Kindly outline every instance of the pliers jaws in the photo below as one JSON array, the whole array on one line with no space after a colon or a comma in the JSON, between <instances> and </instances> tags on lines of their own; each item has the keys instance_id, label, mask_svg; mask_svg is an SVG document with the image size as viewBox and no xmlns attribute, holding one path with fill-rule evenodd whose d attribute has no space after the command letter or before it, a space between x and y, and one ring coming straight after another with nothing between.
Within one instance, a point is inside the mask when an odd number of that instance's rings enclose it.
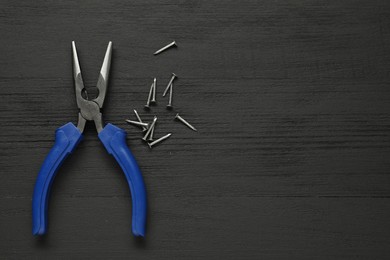
<instances>
[{"instance_id":1,"label":"pliers jaws","mask_svg":"<svg viewBox=\"0 0 390 260\"><path fill-rule=\"evenodd\" d=\"M98 133L102 132L103 126L102 116L100 110L103 106L106 94L110 70L112 54L112 42L110 41L107 48L96 86L99 92L98 96L92 100L86 100L82 95L82 91L85 89L82 77L80 65L77 52L76 46L74 41L72 41L73 65L73 74L75 85L75 92L77 105L80 110L78 123L77 127L82 133L85 126L86 121L94 121Z\"/></svg>"}]
</instances>

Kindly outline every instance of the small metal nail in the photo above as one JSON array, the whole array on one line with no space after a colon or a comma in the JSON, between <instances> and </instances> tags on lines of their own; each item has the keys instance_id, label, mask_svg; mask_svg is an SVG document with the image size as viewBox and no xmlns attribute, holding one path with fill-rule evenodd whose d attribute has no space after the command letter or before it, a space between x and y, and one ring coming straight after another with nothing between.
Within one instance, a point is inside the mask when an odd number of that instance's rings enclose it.
<instances>
[{"instance_id":1,"label":"small metal nail","mask_svg":"<svg viewBox=\"0 0 390 260\"><path fill-rule=\"evenodd\" d=\"M177 119L183 123L187 126L194 131L197 131L197 129L184 119L177 113L175 117L175 119Z\"/></svg>"},{"instance_id":2,"label":"small metal nail","mask_svg":"<svg viewBox=\"0 0 390 260\"><path fill-rule=\"evenodd\" d=\"M172 103L173 89L173 83L171 83L170 91L169 95L169 99L167 107L167 109L172 109Z\"/></svg>"},{"instance_id":3,"label":"small metal nail","mask_svg":"<svg viewBox=\"0 0 390 260\"><path fill-rule=\"evenodd\" d=\"M147 103L146 102L145 108L149 108L150 106L151 99L153 91L153 83L150 88L150 91L149 91Z\"/></svg>"},{"instance_id":4,"label":"small metal nail","mask_svg":"<svg viewBox=\"0 0 390 260\"><path fill-rule=\"evenodd\" d=\"M133 110L136 116L138 121L141 123L143 123L139 115L138 114L138 113L135 109ZM143 131L147 131L148 128L147 127L143 127Z\"/></svg>"},{"instance_id":5,"label":"small metal nail","mask_svg":"<svg viewBox=\"0 0 390 260\"><path fill-rule=\"evenodd\" d=\"M149 136L148 141L153 141L154 132L155 128L156 125L154 125L151 131Z\"/></svg>"},{"instance_id":6,"label":"small metal nail","mask_svg":"<svg viewBox=\"0 0 390 260\"><path fill-rule=\"evenodd\" d=\"M173 42L156 51L154 54L155 55L156 55L173 46L177 46L175 41L173 41Z\"/></svg>"},{"instance_id":7,"label":"small metal nail","mask_svg":"<svg viewBox=\"0 0 390 260\"><path fill-rule=\"evenodd\" d=\"M155 103L156 101L156 79L155 77L152 86L153 84L153 90L151 102Z\"/></svg>"},{"instance_id":8,"label":"small metal nail","mask_svg":"<svg viewBox=\"0 0 390 260\"><path fill-rule=\"evenodd\" d=\"M171 80L164 91L163 96L164 97L165 97L172 84Z\"/></svg>"},{"instance_id":9,"label":"small metal nail","mask_svg":"<svg viewBox=\"0 0 390 260\"><path fill-rule=\"evenodd\" d=\"M134 121L126 119L125 121L130 124L134 125L148 128L148 124L147 123L137 122L139 121Z\"/></svg>"},{"instance_id":10,"label":"small metal nail","mask_svg":"<svg viewBox=\"0 0 390 260\"><path fill-rule=\"evenodd\" d=\"M167 93L170 87L173 82L173 81L177 76L176 74L172 73L172 76L168 84L167 85L167 86L163 93L163 96L164 98Z\"/></svg>"},{"instance_id":11,"label":"small metal nail","mask_svg":"<svg viewBox=\"0 0 390 260\"><path fill-rule=\"evenodd\" d=\"M150 143L148 143L149 147L151 148L155 145L170 137L172 134L170 133Z\"/></svg>"},{"instance_id":12,"label":"small metal nail","mask_svg":"<svg viewBox=\"0 0 390 260\"><path fill-rule=\"evenodd\" d=\"M146 140L154 127L155 124L157 120L157 117L155 116L152 123L151 124L148 129L148 131L147 131L142 139L142 140L146 141Z\"/></svg>"}]
</instances>

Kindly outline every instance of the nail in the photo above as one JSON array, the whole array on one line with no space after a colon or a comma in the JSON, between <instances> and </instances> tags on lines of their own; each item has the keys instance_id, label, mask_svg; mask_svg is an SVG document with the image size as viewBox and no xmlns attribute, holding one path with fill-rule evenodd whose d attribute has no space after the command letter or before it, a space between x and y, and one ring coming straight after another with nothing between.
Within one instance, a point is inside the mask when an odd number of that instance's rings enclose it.
<instances>
[{"instance_id":1,"label":"nail","mask_svg":"<svg viewBox=\"0 0 390 260\"><path fill-rule=\"evenodd\" d=\"M154 125L151 131L148 139L149 141L153 141L154 132L155 126L156 125Z\"/></svg>"},{"instance_id":2,"label":"nail","mask_svg":"<svg viewBox=\"0 0 390 260\"><path fill-rule=\"evenodd\" d=\"M157 119L156 115L153 120L153 121L148 129L148 130L142 139L142 140L146 141L147 138L151 132L154 127L155 124L157 120Z\"/></svg>"},{"instance_id":3,"label":"nail","mask_svg":"<svg viewBox=\"0 0 390 260\"><path fill-rule=\"evenodd\" d=\"M145 108L149 108L150 106L151 99L153 91L153 82L150 88L150 91L149 91L147 103L146 102Z\"/></svg>"},{"instance_id":4,"label":"nail","mask_svg":"<svg viewBox=\"0 0 390 260\"><path fill-rule=\"evenodd\" d=\"M170 137L172 134L170 133L150 143L148 143L149 147L151 148L155 145Z\"/></svg>"},{"instance_id":5,"label":"nail","mask_svg":"<svg viewBox=\"0 0 390 260\"><path fill-rule=\"evenodd\" d=\"M135 109L133 110L136 116L138 121L141 123L143 123L139 115L138 114L138 113ZM148 128L147 127L143 127L143 131L147 131Z\"/></svg>"},{"instance_id":6,"label":"nail","mask_svg":"<svg viewBox=\"0 0 390 260\"><path fill-rule=\"evenodd\" d=\"M173 81L177 76L176 74L172 73L172 76L165 90L164 89L163 97L166 97L164 96L168 93L167 92L169 89Z\"/></svg>"},{"instance_id":7,"label":"nail","mask_svg":"<svg viewBox=\"0 0 390 260\"><path fill-rule=\"evenodd\" d=\"M152 85L153 87L152 100L150 101L155 103L156 101L156 78L154 78L154 81Z\"/></svg>"},{"instance_id":8,"label":"nail","mask_svg":"<svg viewBox=\"0 0 390 260\"><path fill-rule=\"evenodd\" d=\"M146 127L147 129L148 125L147 123L137 122L139 121L134 121L126 119L125 121L130 124L132 124L137 126Z\"/></svg>"},{"instance_id":9,"label":"nail","mask_svg":"<svg viewBox=\"0 0 390 260\"><path fill-rule=\"evenodd\" d=\"M169 95L169 99L167 107L167 109L172 109L172 103L173 89L173 83L171 83L170 91Z\"/></svg>"},{"instance_id":10,"label":"nail","mask_svg":"<svg viewBox=\"0 0 390 260\"><path fill-rule=\"evenodd\" d=\"M175 117L175 119L177 119L183 123L187 126L194 131L197 131L197 129L184 119L177 113Z\"/></svg>"},{"instance_id":11,"label":"nail","mask_svg":"<svg viewBox=\"0 0 390 260\"><path fill-rule=\"evenodd\" d=\"M156 55L173 46L177 46L175 41L173 41L173 42L156 51L154 54L155 55Z\"/></svg>"}]
</instances>

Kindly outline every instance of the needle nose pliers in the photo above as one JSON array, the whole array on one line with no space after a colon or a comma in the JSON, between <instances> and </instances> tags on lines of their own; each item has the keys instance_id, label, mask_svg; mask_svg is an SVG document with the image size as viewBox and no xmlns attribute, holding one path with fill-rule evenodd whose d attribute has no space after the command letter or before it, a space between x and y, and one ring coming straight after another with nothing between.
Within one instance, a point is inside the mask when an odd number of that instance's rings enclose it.
<instances>
[{"instance_id":1,"label":"needle nose pliers","mask_svg":"<svg viewBox=\"0 0 390 260\"><path fill-rule=\"evenodd\" d=\"M38 175L34 189L32 205L33 235L44 235L47 230L47 217L49 194L51 187L57 171L67 156L72 153L82 139L82 135L87 121L94 121L98 134L99 138L110 155L114 156L124 172L131 192L132 202L132 232L135 236L144 237L145 233L146 217L146 191L144 182L140 170L136 161L126 144L126 135L125 131L114 125L109 123L104 126L101 113L106 93L112 54L112 42L109 42L99 76L97 86L99 93L95 99L91 100L84 99L82 95L84 88L75 42L72 42L73 62L73 74L75 85L75 90L77 105L79 109L78 120L77 126L70 122L57 129L55 135L55 143L43 163Z\"/></svg>"}]
</instances>

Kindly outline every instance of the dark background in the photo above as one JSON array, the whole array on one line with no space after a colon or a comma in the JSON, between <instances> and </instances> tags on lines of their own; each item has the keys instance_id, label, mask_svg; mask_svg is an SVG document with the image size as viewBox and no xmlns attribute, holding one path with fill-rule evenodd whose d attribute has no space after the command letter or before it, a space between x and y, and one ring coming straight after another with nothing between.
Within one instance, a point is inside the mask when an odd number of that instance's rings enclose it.
<instances>
[{"instance_id":1,"label":"dark background","mask_svg":"<svg viewBox=\"0 0 390 260\"><path fill-rule=\"evenodd\" d=\"M390 229L390 1L143 1L0 1L1 38L0 81L1 102L0 151L0 258L62 258L201 259L385 259L389 257ZM108 41L113 41L114 49L110 83L104 111L105 120L123 127L128 133L128 142L140 165L148 188L149 210L147 237L144 242L135 240L131 233L131 200L127 184L120 168L99 141L93 124L88 124L84 140L59 171L51 192L49 234L42 240L31 235L31 200L35 179L45 157L53 144L55 129L69 121L77 123L77 114L72 75L71 40L76 40L84 81L89 88L95 85ZM170 139L151 151L140 139L142 132L124 122L125 117L134 119L133 108L138 109L142 118L150 121L155 114L159 117L156 136L173 133ZM165 110L166 100L160 97L172 71L181 77L175 82L174 111ZM158 105L149 112L142 110L153 77L157 77ZM172 120L178 111L199 129L197 133ZM180 46L155 57L151 53L175 39Z\"/></svg>"}]
</instances>

